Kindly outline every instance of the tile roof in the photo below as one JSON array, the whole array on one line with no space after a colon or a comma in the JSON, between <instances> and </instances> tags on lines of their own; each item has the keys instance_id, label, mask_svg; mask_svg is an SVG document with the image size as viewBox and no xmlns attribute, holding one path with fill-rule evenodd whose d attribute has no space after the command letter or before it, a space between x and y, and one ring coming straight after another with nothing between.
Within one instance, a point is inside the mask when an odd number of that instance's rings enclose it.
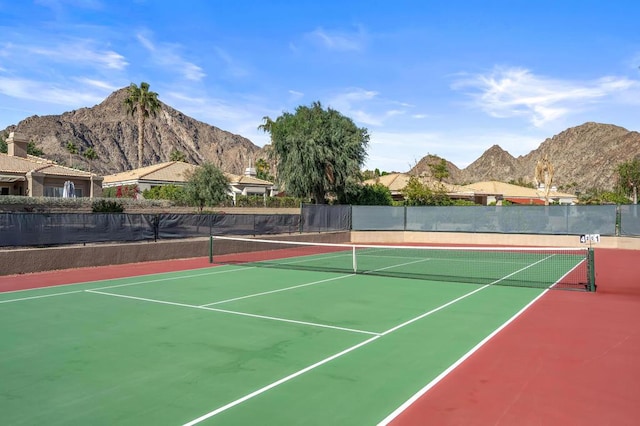
<instances>
[{"instance_id":1,"label":"tile roof","mask_svg":"<svg viewBox=\"0 0 640 426\"><path fill-rule=\"evenodd\" d=\"M496 181L484 181L467 185L463 187L476 193L502 195L505 197L532 198L544 198L545 192L542 190L524 187ZM554 191L550 191L548 195L552 198L576 198L576 195Z\"/></svg>"},{"instance_id":2,"label":"tile roof","mask_svg":"<svg viewBox=\"0 0 640 426\"><path fill-rule=\"evenodd\" d=\"M194 171L199 166L183 162L175 161L170 161L123 172L105 176L104 179L104 184L110 184L118 182L122 182L139 180L154 181L177 182L183 183L187 181L188 174ZM259 185L268 186L273 185L273 183L253 177L241 175L237 175L225 172L224 174L232 184L252 185Z\"/></svg>"},{"instance_id":3,"label":"tile roof","mask_svg":"<svg viewBox=\"0 0 640 426\"><path fill-rule=\"evenodd\" d=\"M391 192L400 192L405 188L409 181L411 175L403 173L391 173L377 178L366 180L363 183L367 185L373 185L377 183L383 184L383 185L388 187ZM447 193L455 193L470 192L462 186L445 183L439 183L432 179L425 177L418 177L423 184L427 184L433 187L436 185L442 185Z\"/></svg>"},{"instance_id":4,"label":"tile roof","mask_svg":"<svg viewBox=\"0 0 640 426\"><path fill-rule=\"evenodd\" d=\"M29 155L25 158L7 155L9 154L0 153L0 173L6 173L25 174L33 170L48 175L71 177L83 177L88 178L93 175L92 173L64 166L57 164L53 161Z\"/></svg>"},{"instance_id":5,"label":"tile roof","mask_svg":"<svg viewBox=\"0 0 640 426\"><path fill-rule=\"evenodd\" d=\"M243 175L238 175L227 173L225 173L231 184L232 183L246 185L261 185L270 186L274 183L265 180L259 179L255 177Z\"/></svg>"},{"instance_id":6,"label":"tile roof","mask_svg":"<svg viewBox=\"0 0 640 426\"><path fill-rule=\"evenodd\" d=\"M187 163L175 161L171 161L148 166L141 168L104 176L104 184L134 180L147 180L162 181L187 182L187 174L197 168L197 166Z\"/></svg>"}]
</instances>

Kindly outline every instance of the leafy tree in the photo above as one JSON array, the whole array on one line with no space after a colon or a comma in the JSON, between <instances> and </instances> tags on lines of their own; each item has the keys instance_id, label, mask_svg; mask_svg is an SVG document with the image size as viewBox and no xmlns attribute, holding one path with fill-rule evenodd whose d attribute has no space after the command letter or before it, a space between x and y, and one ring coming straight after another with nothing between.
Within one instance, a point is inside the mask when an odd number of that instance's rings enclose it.
<instances>
[{"instance_id":1,"label":"leafy tree","mask_svg":"<svg viewBox=\"0 0 640 426\"><path fill-rule=\"evenodd\" d=\"M42 150L35 145L35 142L31 141L27 143L27 154L40 157L40 156L44 155L44 154L43 150Z\"/></svg>"},{"instance_id":2,"label":"leafy tree","mask_svg":"<svg viewBox=\"0 0 640 426\"><path fill-rule=\"evenodd\" d=\"M185 200L188 204L197 206L201 212L205 206L214 206L223 202L227 197L229 182L227 178L221 170L211 163L205 163L193 171L188 177L188 181L184 188L184 192Z\"/></svg>"},{"instance_id":3,"label":"leafy tree","mask_svg":"<svg viewBox=\"0 0 640 426\"><path fill-rule=\"evenodd\" d=\"M429 205L446 206L454 204L442 188L436 189L432 189L427 185L423 184L417 177L411 176L407 184L402 192L405 198L405 204L409 206L418 206Z\"/></svg>"},{"instance_id":4,"label":"leafy tree","mask_svg":"<svg viewBox=\"0 0 640 426\"><path fill-rule=\"evenodd\" d=\"M316 203L325 203L327 193L333 193L339 198L343 195L349 179L356 179L365 159L369 136L366 128L358 128L351 119L332 109L324 110L319 102L315 102L310 106L298 106L294 114L286 112L275 120L264 116L264 123L258 127L271 135L272 158L275 162L277 181L290 195L303 198L311 196Z\"/></svg>"},{"instance_id":5,"label":"leafy tree","mask_svg":"<svg viewBox=\"0 0 640 426\"><path fill-rule=\"evenodd\" d=\"M137 199L140 192L138 185L135 184L131 185L127 185L117 186L116 191L115 198L128 198Z\"/></svg>"},{"instance_id":6,"label":"leafy tree","mask_svg":"<svg viewBox=\"0 0 640 426\"><path fill-rule=\"evenodd\" d=\"M5 155L8 151L8 146L6 142L5 137L2 135L0 135L0 153L5 153Z\"/></svg>"},{"instance_id":7,"label":"leafy tree","mask_svg":"<svg viewBox=\"0 0 640 426\"><path fill-rule=\"evenodd\" d=\"M362 181L374 179L380 174L376 175L375 171L369 170L368 169L361 172L361 179Z\"/></svg>"},{"instance_id":8,"label":"leafy tree","mask_svg":"<svg viewBox=\"0 0 640 426\"><path fill-rule=\"evenodd\" d=\"M137 115L138 137L138 168L141 168L143 163L144 126L145 119L151 116L155 116L160 107L160 101L157 99L158 95L156 92L149 91L149 84L145 82L141 82L140 87L132 82L128 88L128 96L124 102L128 112L133 116Z\"/></svg>"},{"instance_id":9,"label":"leafy tree","mask_svg":"<svg viewBox=\"0 0 640 426\"><path fill-rule=\"evenodd\" d=\"M438 182L442 182L446 178L450 177L450 173L448 169L446 160L441 158L439 162L435 163L429 165L432 175Z\"/></svg>"},{"instance_id":10,"label":"leafy tree","mask_svg":"<svg viewBox=\"0 0 640 426\"><path fill-rule=\"evenodd\" d=\"M180 151L174 149L170 154L170 161L186 162L186 154Z\"/></svg>"},{"instance_id":11,"label":"leafy tree","mask_svg":"<svg viewBox=\"0 0 640 426\"><path fill-rule=\"evenodd\" d=\"M70 156L70 167L73 167L73 155L77 155L79 151L78 152L78 148L73 142L69 141L68 141L66 145L66 150L69 152Z\"/></svg>"},{"instance_id":12,"label":"leafy tree","mask_svg":"<svg viewBox=\"0 0 640 426\"><path fill-rule=\"evenodd\" d=\"M616 170L617 176L617 185L616 189L622 194L632 198L634 204L637 204L637 191L640 184L640 159L637 158L631 161L625 162L619 165Z\"/></svg>"},{"instance_id":13,"label":"leafy tree","mask_svg":"<svg viewBox=\"0 0 640 426\"><path fill-rule=\"evenodd\" d=\"M270 173L270 165L265 159L261 158L256 161L255 167L256 165L256 178L264 180L273 182L276 179Z\"/></svg>"},{"instance_id":14,"label":"leafy tree","mask_svg":"<svg viewBox=\"0 0 640 426\"><path fill-rule=\"evenodd\" d=\"M353 184L349 185L343 196L339 200L340 204L363 205L370 205L391 206L393 203L393 199L389 188L379 182L373 185Z\"/></svg>"},{"instance_id":15,"label":"leafy tree","mask_svg":"<svg viewBox=\"0 0 640 426\"><path fill-rule=\"evenodd\" d=\"M183 187L177 185L171 184L156 186L150 189L143 191L143 198L148 199L169 200L179 202L183 200L184 195L184 191Z\"/></svg>"},{"instance_id":16,"label":"leafy tree","mask_svg":"<svg viewBox=\"0 0 640 426\"><path fill-rule=\"evenodd\" d=\"M91 166L93 161L98 158L98 156L96 152L93 148L94 147L89 147L83 154L83 155L89 162L89 172L91 172Z\"/></svg>"},{"instance_id":17,"label":"leafy tree","mask_svg":"<svg viewBox=\"0 0 640 426\"><path fill-rule=\"evenodd\" d=\"M618 192L614 192L601 190L597 188L591 188L584 192L586 193L580 195L578 202L581 204L593 205L610 204L629 204L630 202L628 197Z\"/></svg>"}]
</instances>

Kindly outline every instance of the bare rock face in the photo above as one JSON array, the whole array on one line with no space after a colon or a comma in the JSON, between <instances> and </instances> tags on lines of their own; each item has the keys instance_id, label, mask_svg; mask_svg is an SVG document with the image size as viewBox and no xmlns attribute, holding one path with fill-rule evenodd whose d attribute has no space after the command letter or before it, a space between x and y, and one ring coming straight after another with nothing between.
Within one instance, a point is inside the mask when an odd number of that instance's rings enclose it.
<instances>
[{"instance_id":1,"label":"bare rock face","mask_svg":"<svg viewBox=\"0 0 640 426\"><path fill-rule=\"evenodd\" d=\"M435 179L432 168L440 163L443 159L436 155L428 154L415 164L408 173L412 175L425 176L431 177ZM463 180L463 176L461 174L461 170L451 162L445 160L448 173L449 171L449 176L443 179L443 182L451 183Z\"/></svg>"},{"instance_id":2,"label":"bare rock face","mask_svg":"<svg viewBox=\"0 0 640 426\"><path fill-rule=\"evenodd\" d=\"M594 188L610 190L616 186L616 170L618 165L640 157L640 133L614 125L589 122L582 125L570 128L546 140L535 150L526 155L515 158L497 145L490 148L479 158L466 168L451 174L451 183L461 184L489 180L495 180L504 182L515 181L534 183L536 163L546 156L554 167L554 185L568 192L585 191ZM431 156L426 156L418 164L426 163ZM457 170L452 164L451 170Z\"/></svg>"},{"instance_id":3,"label":"bare rock face","mask_svg":"<svg viewBox=\"0 0 640 426\"><path fill-rule=\"evenodd\" d=\"M515 158L496 144L466 168L461 170L451 162L445 161L449 175L444 182L460 184L487 180L533 182L536 163L546 156L554 167L554 185L569 192L584 191L593 188L611 190L616 184L616 169L619 164L640 157L640 133L614 125L589 122L566 130L542 142L538 148L526 155ZM128 94L126 87L113 93L98 105L51 116L32 116L4 130L5 137L11 131L18 131L42 149L45 157L61 164L95 172L102 175L126 171L137 167L137 141L138 131L136 118L127 113L124 102ZM187 162L194 164L211 162L225 172L240 174L259 158L267 158L265 151L245 138L191 118L161 102L161 107L156 116L146 119L144 132L145 140L143 166L170 160L171 153L176 150L184 154ZM429 154L422 158L408 173L420 175L432 175L432 167L442 161L441 157ZM81 154L92 147L99 157L90 163ZM80 154L71 156L65 147L69 141L75 144Z\"/></svg>"},{"instance_id":4,"label":"bare rock face","mask_svg":"<svg viewBox=\"0 0 640 426\"><path fill-rule=\"evenodd\" d=\"M520 170L518 161L510 154L496 144L483 153L483 155L464 169L463 176L470 182L494 180L507 182L511 180L516 180L519 174Z\"/></svg>"},{"instance_id":5,"label":"bare rock face","mask_svg":"<svg viewBox=\"0 0 640 426\"><path fill-rule=\"evenodd\" d=\"M101 174L110 174L137 168L137 143L138 131L136 118L127 113L124 102L129 93L124 88L113 93L101 103L91 108L83 108L58 115L30 117L5 130L18 131L26 136L45 152L44 156L61 164L69 165ZM145 120L143 166L170 160L171 153L175 150L185 154L187 162L194 164L210 162L229 173L241 174L250 163L263 156L260 148L247 139L191 118L161 102L161 107L155 116ZM66 148L68 142L74 143L81 153L92 147L99 157L90 163L81 155L70 156Z\"/></svg>"}]
</instances>

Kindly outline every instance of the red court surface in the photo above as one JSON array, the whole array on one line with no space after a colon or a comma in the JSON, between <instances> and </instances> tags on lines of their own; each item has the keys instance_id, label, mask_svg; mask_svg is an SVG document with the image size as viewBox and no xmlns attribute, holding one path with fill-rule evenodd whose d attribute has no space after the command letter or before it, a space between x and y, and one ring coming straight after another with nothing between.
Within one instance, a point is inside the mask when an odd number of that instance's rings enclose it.
<instances>
[{"instance_id":1,"label":"red court surface","mask_svg":"<svg viewBox=\"0 0 640 426\"><path fill-rule=\"evenodd\" d=\"M634 425L640 423L640 277L637 266L640 262L640 251L596 249L597 292L549 291L522 315L504 329L392 421L392 425ZM0 277L0 292L153 273L209 267L208 259L200 258L69 270Z\"/></svg>"},{"instance_id":2,"label":"red court surface","mask_svg":"<svg viewBox=\"0 0 640 426\"><path fill-rule=\"evenodd\" d=\"M640 251L596 249L596 264L598 291L594 293L550 291L522 315L397 417L391 424L395 426L420 425L640 425L640 277L637 266L640 262Z\"/></svg>"}]
</instances>

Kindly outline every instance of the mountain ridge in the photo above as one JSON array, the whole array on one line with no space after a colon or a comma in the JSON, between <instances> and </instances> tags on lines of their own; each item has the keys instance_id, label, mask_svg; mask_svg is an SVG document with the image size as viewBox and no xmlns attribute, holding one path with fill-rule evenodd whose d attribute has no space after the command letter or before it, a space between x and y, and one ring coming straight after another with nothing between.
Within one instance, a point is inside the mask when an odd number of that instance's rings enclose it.
<instances>
[{"instance_id":1,"label":"mountain ridge","mask_svg":"<svg viewBox=\"0 0 640 426\"><path fill-rule=\"evenodd\" d=\"M137 137L138 131L136 119L127 113L123 100L128 96L126 87L114 92L98 105L82 108L57 115L31 116L5 129L5 133L16 131L24 134L46 153L44 157L62 164L71 165L103 174L109 174L134 169L137 164ZM145 122L145 142L143 158L143 166L170 160L171 152L177 150L184 154L188 163L201 164L206 161L211 162L226 172L240 174L261 155L262 150L248 139L194 119L160 101L160 108L155 117L148 117ZM99 158L91 163L78 154L71 159L66 147L67 142L73 142L81 152L93 147Z\"/></svg>"},{"instance_id":2,"label":"mountain ridge","mask_svg":"<svg viewBox=\"0 0 640 426\"><path fill-rule=\"evenodd\" d=\"M498 145L492 146L463 170L445 159L449 177L444 180L449 183L460 184L487 180L514 181L533 184L535 167L539 160L547 156L555 168L554 185L573 192L596 188L608 190L615 186L616 168L620 163L640 157L640 133L611 124L589 122L569 128L543 141L538 147L527 154L515 157ZM126 87L115 91L97 105L74 110L57 115L31 116L3 130L6 137L11 130L21 132L45 152L43 157L64 164L105 175L133 169L137 163L137 120L127 113L124 101L128 95ZM145 123L144 165L169 161L173 150L183 153L187 162L194 164L211 162L226 172L240 174L258 159L266 157L265 150L246 138L192 118L160 101L160 109L155 117L149 117ZM410 174L431 174L431 166L443 160L438 155L427 154L409 170ZM93 147L99 158L91 163L79 154L71 157L66 148L67 142L75 143L80 152Z\"/></svg>"},{"instance_id":3,"label":"mountain ridge","mask_svg":"<svg viewBox=\"0 0 640 426\"><path fill-rule=\"evenodd\" d=\"M450 183L462 184L471 182L491 180L510 182L534 183L536 164L546 156L554 167L554 176L553 185L566 191L577 192L584 192L594 188L611 191L616 185L616 169L619 164L640 157L640 133L616 125L588 122L581 125L569 128L542 142L538 147L527 154L515 157L497 145L490 147L476 160L464 169L448 166L450 176L446 181ZM412 174L431 174L430 169L422 159L408 172Z\"/></svg>"}]
</instances>

